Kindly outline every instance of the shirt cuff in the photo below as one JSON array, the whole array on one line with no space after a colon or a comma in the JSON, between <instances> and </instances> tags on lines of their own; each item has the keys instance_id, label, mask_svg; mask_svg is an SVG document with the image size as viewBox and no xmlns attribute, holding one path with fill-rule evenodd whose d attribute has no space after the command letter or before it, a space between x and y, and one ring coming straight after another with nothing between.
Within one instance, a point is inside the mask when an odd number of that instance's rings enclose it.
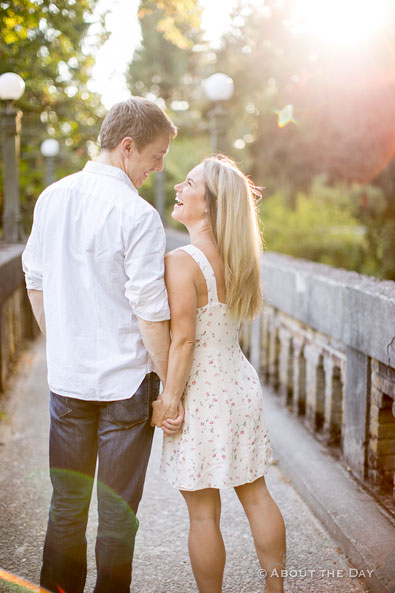
<instances>
[{"instance_id":1,"label":"shirt cuff","mask_svg":"<svg viewBox=\"0 0 395 593\"><path fill-rule=\"evenodd\" d=\"M25 281L27 290L38 290L42 291L43 289L43 285L42 278L25 275Z\"/></svg>"},{"instance_id":2,"label":"shirt cuff","mask_svg":"<svg viewBox=\"0 0 395 593\"><path fill-rule=\"evenodd\" d=\"M145 321L156 322L162 321L166 321L170 319L170 312L169 307L161 310L151 311L143 307L136 307L134 310L134 314L139 318Z\"/></svg>"}]
</instances>

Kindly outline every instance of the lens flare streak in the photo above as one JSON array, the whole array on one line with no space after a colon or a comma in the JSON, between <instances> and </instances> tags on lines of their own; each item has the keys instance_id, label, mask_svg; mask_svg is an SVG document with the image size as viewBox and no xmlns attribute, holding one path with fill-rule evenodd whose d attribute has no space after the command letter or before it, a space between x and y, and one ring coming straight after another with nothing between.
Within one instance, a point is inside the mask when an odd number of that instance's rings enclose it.
<instances>
[{"instance_id":1,"label":"lens flare streak","mask_svg":"<svg viewBox=\"0 0 395 593\"><path fill-rule=\"evenodd\" d=\"M294 117L293 111L293 107L290 103L283 108L284 109L278 110L274 110L274 113L277 115L278 119L278 128L282 128L291 123L297 124L297 122Z\"/></svg>"},{"instance_id":2,"label":"lens flare streak","mask_svg":"<svg viewBox=\"0 0 395 593\"><path fill-rule=\"evenodd\" d=\"M0 582L3 581L15 585L22 587L26 590L35 593L49 593L48 590L43 588L38 585L35 585L29 581L12 573L0 568ZM64 593L63 591L60 593Z\"/></svg>"}]
</instances>

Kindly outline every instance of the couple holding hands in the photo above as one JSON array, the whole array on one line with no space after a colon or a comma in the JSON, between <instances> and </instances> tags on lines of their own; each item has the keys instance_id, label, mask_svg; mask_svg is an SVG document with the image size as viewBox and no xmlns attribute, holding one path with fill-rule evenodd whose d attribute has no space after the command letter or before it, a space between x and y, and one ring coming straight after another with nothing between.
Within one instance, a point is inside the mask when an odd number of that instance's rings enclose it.
<instances>
[{"instance_id":1,"label":"couple holding hands","mask_svg":"<svg viewBox=\"0 0 395 593\"><path fill-rule=\"evenodd\" d=\"M53 491L43 555L40 585L53 593L83 593L86 577L86 527L96 465L99 521L96 543L97 578L94 593L129 593L138 510L155 426L163 429L162 476L183 494L190 516L189 554L199 593L221 593L226 553L220 529L220 488L234 488L248 518L261 568L267 570L266 593L284 593L281 571L285 564L285 528L283 518L268 490L264 476L273 457L264 414L261 389L257 373L239 348L238 337L241 320L254 318L261 310L260 269L261 244L254 195L258 190L231 160L220 155L203 159L175 189L175 204L172 216L188 229L191 243L165 255L165 233L157 211L136 192L151 172L162 170L170 139L176 137L175 125L157 105L135 96L110 108L100 131L101 154L81 171L48 186L36 202L32 231L23 255L23 267L33 311L46 340L50 402L50 473Z\"/></svg>"}]
</instances>

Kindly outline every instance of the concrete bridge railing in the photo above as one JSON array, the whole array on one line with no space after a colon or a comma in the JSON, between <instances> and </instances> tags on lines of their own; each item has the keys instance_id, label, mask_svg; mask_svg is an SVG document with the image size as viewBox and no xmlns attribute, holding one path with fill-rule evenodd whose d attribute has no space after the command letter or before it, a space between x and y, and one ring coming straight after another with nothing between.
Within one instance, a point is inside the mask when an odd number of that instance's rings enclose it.
<instances>
[{"instance_id":1,"label":"concrete bridge railing","mask_svg":"<svg viewBox=\"0 0 395 593\"><path fill-rule=\"evenodd\" d=\"M395 493L394 475L395 459L395 282L379 280L328 266L273 253L266 253L263 258L262 273L266 304L260 318L242 328L242 347L262 376L263 380L273 388L282 404L300 419L310 431L343 459L354 475L381 491Z\"/></svg>"},{"instance_id":2,"label":"concrete bridge railing","mask_svg":"<svg viewBox=\"0 0 395 593\"><path fill-rule=\"evenodd\" d=\"M262 315L252 323L244 325L241 338L243 348L266 382L275 390L281 403L295 414L316 437L341 457L358 478L386 492L394 491L395 441L395 282L383 281L323 265L273 253L265 253L262 264L262 274L266 303ZM0 246L0 392L4 390L24 340L35 336L38 332L26 293L20 259L24 245L4 245ZM187 242L183 233L172 239L171 249Z\"/></svg>"},{"instance_id":3,"label":"concrete bridge railing","mask_svg":"<svg viewBox=\"0 0 395 593\"><path fill-rule=\"evenodd\" d=\"M23 344L27 338L32 338L39 332L33 317L29 301L27 296L21 264L21 255L24 248L24 244L7 245L3 243L0 247L0 393L4 391Z\"/></svg>"}]
</instances>

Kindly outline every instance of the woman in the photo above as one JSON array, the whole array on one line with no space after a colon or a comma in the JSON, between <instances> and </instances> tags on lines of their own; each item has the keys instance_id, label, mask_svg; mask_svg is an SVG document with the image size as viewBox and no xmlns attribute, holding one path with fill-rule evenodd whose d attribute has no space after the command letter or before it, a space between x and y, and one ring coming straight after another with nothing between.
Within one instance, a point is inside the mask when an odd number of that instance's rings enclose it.
<instances>
[{"instance_id":1,"label":"woman","mask_svg":"<svg viewBox=\"0 0 395 593\"><path fill-rule=\"evenodd\" d=\"M184 182L176 185L176 203L172 216L187 227L192 244L173 251L166 256L166 281L171 311L171 344L166 385L159 401L154 403L154 422L165 431L161 471L169 483L180 490L187 503L190 518L189 551L192 567L200 593L221 593L225 560L225 550L220 528L220 488L234 488L248 517L261 567L267 571L265 593L283 593L283 580L280 575L285 561L285 527L281 513L268 492L264 477L272 460L272 452L262 407L262 394L257 373L241 352L238 342L238 333L241 320L254 317L261 310L260 271L261 242L253 194L257 190L234 163L225 157L208 157L191 171ZM185 409L184 423L178 433L177 407L181 399Z\"/></svg>"}]
</instances>

